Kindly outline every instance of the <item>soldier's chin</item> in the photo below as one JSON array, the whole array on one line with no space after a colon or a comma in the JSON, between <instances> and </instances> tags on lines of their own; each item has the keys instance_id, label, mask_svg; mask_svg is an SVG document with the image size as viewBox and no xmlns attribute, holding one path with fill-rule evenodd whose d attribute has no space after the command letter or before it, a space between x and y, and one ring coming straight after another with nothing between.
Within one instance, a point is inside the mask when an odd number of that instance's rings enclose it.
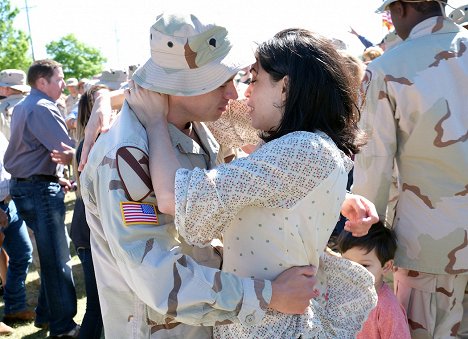
<instances>
[{"instance_id":1,"label":"soldier's chin","mask_svg":"<svg viewBox=\"0 0 468 339\"><path fill-rule=\"evenodd\" d=\"M222 115L224 112L224 110L218 110L212 114L203 121L207 121L206 122L214 121L218 120Z\"/></svg>"}]
</instances>

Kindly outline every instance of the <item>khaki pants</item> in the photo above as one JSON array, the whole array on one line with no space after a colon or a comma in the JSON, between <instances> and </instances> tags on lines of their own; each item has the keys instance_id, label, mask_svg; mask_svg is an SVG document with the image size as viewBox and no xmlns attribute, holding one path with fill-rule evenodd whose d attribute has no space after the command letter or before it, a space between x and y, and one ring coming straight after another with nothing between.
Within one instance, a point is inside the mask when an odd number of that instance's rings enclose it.
<instances>
[{"instance_id":1,"label":"khaki pants","mask_svg":"<svg viewBox=\"0 0 468 339\"><path fill-rule=\"evenodd\" d=\"M396 297L406 310L412 338L468 338L468 275L441 275L431 274L398 268L394 273L394 284Z\"/></svg>"}]
</instances>

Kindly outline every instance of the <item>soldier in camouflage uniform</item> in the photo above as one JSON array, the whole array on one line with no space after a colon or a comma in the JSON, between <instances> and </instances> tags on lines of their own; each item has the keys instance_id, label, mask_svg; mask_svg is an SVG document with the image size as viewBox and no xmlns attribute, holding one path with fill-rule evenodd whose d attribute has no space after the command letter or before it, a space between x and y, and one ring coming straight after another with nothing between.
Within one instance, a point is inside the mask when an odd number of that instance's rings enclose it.
<instances>
[{"instance_id":1,"label":"soldier in camouflage uniform","mask_svg":"<svg viewBox=\"0 0 468 339\"><path fill-rule=\"evenodd\" d=\"M283 273L273 282L261 279L242 278L219 271L221 257L211 246L200 248L181 243L172 216L159 213L149 174L148 143L145 130L127 104L123 108L110 131L100 136L81 175L81 187L91 233L91 244L106 338L212 338L212 325L233 321L252 325L261 322L268 306L285 313L301 313L308 306L308 301L313 295L314 270L310 267L294 268ZM191 169L195 167L210 168L217 163L218 144L203 123L194 122L200 120L213 120L219 118L229 99L235 99L237 94L232 80L238 71L254 62L253 55L235 55L241 47L232 47L225 27L201 23L195 16L178 16L160 15L151 30L152 58L134 74L139 84L154 91L171 91L174 101L170 131L173 147L182 166Z\"/></svg>"},{"instance_id":2,"label":"soldier in camouflage uniform","mask_svg":"<svg viewBox=\"0 0 468 339\"><path fill-rule=\"evenodd\" d=\"M25 71L13 69L8 69L0 72L0 96L7 97L0 102L0 130L9 141L10 137L10 126L13 109L23 98L27 96L30 91L30 86L26 85L26 76Z\"/></svg>"},{"instance_id":3,"label":"soldier in camouflage uniform","mask_svg":"<svg viewBox=\"0 0 468 339\"><path fill-rule=\"evenodd\" d=\"M369 134L368 146L356 157L353 191L363 195L375 203L380 217L384 219L395 158L399 177L399 199L393 224L398 238L398 247L395 260L396 271L394 275L395 289L398 298L407 311L412 337L429 338L468 337L468 119L467 108L468 80L468 31L445 17L443 4L438 1L404 1L386 0L378 11L390 10L397 33L404 41L369 65L363 83L365 94L362 123Z\"/></svg>"}]
</instances>

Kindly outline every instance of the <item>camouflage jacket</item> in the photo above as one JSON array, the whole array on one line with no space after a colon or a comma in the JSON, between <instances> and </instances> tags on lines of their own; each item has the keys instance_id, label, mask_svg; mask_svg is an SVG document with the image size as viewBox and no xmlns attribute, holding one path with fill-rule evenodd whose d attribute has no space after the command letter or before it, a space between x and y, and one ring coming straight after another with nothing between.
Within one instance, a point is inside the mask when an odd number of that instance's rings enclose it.
<instances>
[{"instance_id":1,"label":"camouflage jacket","mask_svg":"<svg viewBox=\"0 0 468 339\"><path fill-rule=\"evenodd\" d=\"M375 203L379 214L383 219L389 196L389 189L395 158L399 178L399 198L393 225L398 237L398 247L395 260L396 266L412 270L436 274L468 274L468 116L467 112L468 78L468 31L442 17L432 17L421 22L413 28L408 38L402 43L375 60L369 65L363 83L365 98L361 121L369 136L368 144L361 153L356 156L353 192L365 196Z\"/></svg>"},{"instance_id":2,"label":"camouflage jacket","mask_svg":"<svg viewBox=\"0 0 468 339\"><path fill-rule=\"evenodd\" d=\"M10 131L11 117L13 112L13 108L24 98L26 97L26 95L20 94L15 94L3 99L0 103L0 130L5 136L9 141L10 137Z\"/></svg>"},{"instance_id":3,"label":"camouflage jacket","mask_svg":"<svg viewBox=\"0 0 468 339\"><path fill-rule=\"evenodd\" d=\"M241 279L234 275L201 265L194 260L213 262L204 250L181 243L172 217L159 213L149 174L148 163L148 143L145 130L126 104L110 131L100 136L91 152L86 166L80 177L83 200L86 206L87 220L91 230L91 245L106 337L113 338L206 338L211 336L211 327L189 326L176 324L181 321L186 324L210 326L232 321L253 324L261 322L271 297L271 281L259 279ZM194 127L203 145L203 149L171 124L169 132L180 163L185 168L208 168L215 165L218 145L211 133L199 122Z\"/></svg>"}]
</instances>

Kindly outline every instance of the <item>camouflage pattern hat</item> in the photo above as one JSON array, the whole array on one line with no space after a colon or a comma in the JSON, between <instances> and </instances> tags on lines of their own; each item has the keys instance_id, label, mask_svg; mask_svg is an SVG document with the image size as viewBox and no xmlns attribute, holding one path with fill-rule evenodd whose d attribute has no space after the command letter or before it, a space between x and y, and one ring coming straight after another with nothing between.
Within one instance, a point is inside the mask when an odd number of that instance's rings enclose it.
<instances>
[{"instance_id":1,"label":"camouflage pattern hat","mask_svg":"<svg viewBox=\"0 0 468 339\"><path fill-rule=\"evenodd\" d=\"M128 76L127 72L123 70L110 69L102 72L96 85L104 85L108 87L112 90L116 90L122 88L128 81Z\"/></svg>"},{"instance_id":2,"label":"camouflage pattern hat","mask_svg":"<svg viewBox=\"0 0 468 339\"><path fill-rule=\"evenodd\" d=\"M464 26L468 24L468 4L466 4L455 9L449 14L449 18L453 20L456 23L460 25Z\"/></svg>"},{"instance_id":3,"label":"camouflage pattern hat","mask_svg":"<svg viewBox=\"0 0 468 339\"><path fill-rule=\"evenodd\" d=\"M66 86L78 86L78 80L75 78L70 78L66 80Z\"/></svg>"},{"instance_id":4,"label":"camouflage pattern hat","mask_svg":"<svg viewBox=\"0 0 468 339\"><path fill-rule=\"evenodd\" d=\"M9 87L18 90L22 92L30 92L30 86L26 85L26 75L24 71L15 69L7 69L0 72L0 87Z\"/></svg>"},{"instance_id":5,"label":"camouflage pattern hat","mask_svg":"<svg viewBox=\"0 0 468 339\"><path fill-rule=\"evenodd\" d=\"M254 55L247 45L233 43L231 37L226 28L201 21L198 17L192 14L169 14L163 13L158 16L155 23L150 30L151 58L142 66L137 69L133 76L133 80L142 87L150 90L171 95L192 96L207 93L219 87L245 67L255 62Z\"/></svg>"},{"instance_id":6,"label":"camouflage pattern hat","mask_svg":"<svg viewBox=\"0 0 468 339\"><path fill-rule=\"evenodd\" d=\"M389 5L397 1L408 2L418 2L435 1L439 3L444 3L445 5L447 1L445 0L385 0L379 8L374 12L379 13L385 12L388 8Z\"/></svg>"}]
</instances>

